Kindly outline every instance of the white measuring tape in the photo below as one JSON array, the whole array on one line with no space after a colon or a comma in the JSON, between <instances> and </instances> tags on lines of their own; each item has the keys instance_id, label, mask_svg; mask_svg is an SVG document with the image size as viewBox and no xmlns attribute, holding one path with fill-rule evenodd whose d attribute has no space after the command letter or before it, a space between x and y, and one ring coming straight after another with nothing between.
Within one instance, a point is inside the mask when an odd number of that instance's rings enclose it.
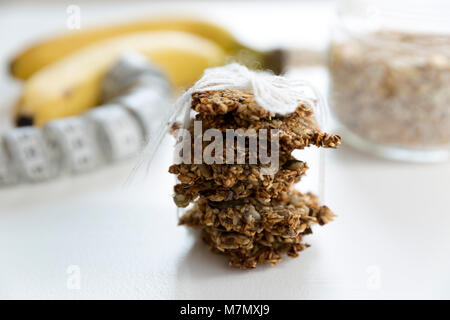
<instances>
[{"instance_id":1,"label":"white measuring tape","mask_svg":"<svg viewBox=\"0 0 450 320\"><path fill-rule=\"evenodd\" d=\"M22 182L37 182L47 180L65 173L82 173L107 163L117 161L136 155L159 127L164 125L164 114L170 107L171 91L169 81L158 68L148 63L147 59L136 54L125 54L105 76L102 87L102 97L109 103L95 108L83 115L54 120L46 124L43 128L31 127L15 128L7 131L0 139L0 186L10 185Z\"/></svg>"}]
</instances>

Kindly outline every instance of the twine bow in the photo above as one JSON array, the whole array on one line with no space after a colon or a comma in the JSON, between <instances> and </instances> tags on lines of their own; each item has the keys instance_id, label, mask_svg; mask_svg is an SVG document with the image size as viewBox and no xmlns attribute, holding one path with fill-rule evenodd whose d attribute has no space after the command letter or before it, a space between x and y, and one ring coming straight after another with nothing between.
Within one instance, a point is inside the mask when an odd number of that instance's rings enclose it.
<instances>
[{"instance_id":1,"label":"twine bow","mask_svg":"<svg viewBox=\"0 0 450 320\"><path fill-rule=\"evenodd\" d=\"M207 69L204 73L203 77L199 80L176 101L175 105L175 109L180 111L184 110L188 115L193 93L216 90L233 89L250 90L253 92L255 100L260 106L269 111L279 115L285 115L294 112L300 101L307 103L313 108L317 122L322 127L325 123L325 102L320 94L316 91L314 87L307 82L302 80L287 79L286 77L274 75L272 73L261 71L253 71L244 66L237 63L232 63L225 66Z\"/></svg>"}]
</instances>

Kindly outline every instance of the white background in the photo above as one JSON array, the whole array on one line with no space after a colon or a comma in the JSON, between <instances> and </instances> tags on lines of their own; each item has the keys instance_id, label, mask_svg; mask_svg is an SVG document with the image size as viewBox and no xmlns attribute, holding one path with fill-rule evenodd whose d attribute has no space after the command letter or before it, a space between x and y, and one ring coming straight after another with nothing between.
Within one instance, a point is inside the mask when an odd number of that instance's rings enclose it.
<instances>
[{"instance_id":1,"label":"white background","mask_svg":"<svg viewBox=\"0 0 450 320\"><path fill-rule=\"evenodd\" d=\"M60 299L111 298L230 298L237 299L280 298L293 299L316 298L450 298L450 208L450 164L426 165L408 164L377 159L354 150L344 144L340 149L327 151L325 201L339 216L334 222L324 227L318 227L307 240L312 246L295 259L288 258L275 267L264 266L250 271L235 270L227 266L225 257L210 253L199 239L197 234L177 225L175 209L170 196L175 179L166 172L171 160L172 140L167 138L157 156L146 181L133 187L124 189L122 185L134 164L133 159L85 175L64 178L46 183L0 189L0 298L56 298ZM81 1L82 27L101 21L118 20L176 10L204 15L225 25L247 43L263 48L274 46L325 48L328 37L328 23L332 14L332 5L327 2L251 2L213 3L93 2ZM20 85L6 75L6 62L12 54L32 40L52 32L65 31L67 2L54 3L37 2L33 5L23 2L7 2L0 5L1 66L0 128L6 131L12 103L20 91ZM318 70L304 74L326 91L326 73ZM71 289L70 265L80 270L80 289Z\"/></svg>"}]
</instances>

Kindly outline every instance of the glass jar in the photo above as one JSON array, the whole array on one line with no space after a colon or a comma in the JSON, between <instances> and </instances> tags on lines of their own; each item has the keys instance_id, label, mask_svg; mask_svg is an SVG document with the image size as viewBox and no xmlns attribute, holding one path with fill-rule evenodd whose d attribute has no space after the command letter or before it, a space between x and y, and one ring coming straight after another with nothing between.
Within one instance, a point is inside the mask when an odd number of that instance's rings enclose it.
<instances>
[{"instance_id":1,"label":"glass jar","mask_svg":"<svg viewBox=\"0 0 450 320\"><path fill-rule=\"evenodd\" d=\"M337 22L334 26L329 51L330 89L329 94L331 110L339 124L344 141L360 149L388 158L418 162L435 162L450 160L450 18L450 3L446 1L359 1L339 1L337 7Z\"/></svg>"}]
</instances>

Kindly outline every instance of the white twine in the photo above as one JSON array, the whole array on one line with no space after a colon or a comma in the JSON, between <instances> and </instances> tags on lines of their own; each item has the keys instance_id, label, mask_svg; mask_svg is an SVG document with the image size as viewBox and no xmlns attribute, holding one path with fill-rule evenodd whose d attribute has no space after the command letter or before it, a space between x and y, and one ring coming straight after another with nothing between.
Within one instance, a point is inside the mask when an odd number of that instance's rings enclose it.
<instances>
[{"instance_id":1,"label":"white twine","mask_svg":"<svg viewBox=\"0 0 450 320\"><path fill-rule=\"evenodd\" d=\"M285 115L295 111L300 101L306 103L313 108L316 120L320 126L325 125L325 101L312 85L303 80L288 79L285 77L275 75L269 72L259 71L253 71L244 66L237 63L232 63L225 66L207 69L204 73L203 77L199 80L176 101L175 106L175 110L186 110L184 127L187 127L189 118L188 115L192 100L192 94L198 92L231 89L251 90L253 92L255 101L263 108L278 115ZM313 95L311 98L311 91Z\"/></svg>"}]
</instances>

